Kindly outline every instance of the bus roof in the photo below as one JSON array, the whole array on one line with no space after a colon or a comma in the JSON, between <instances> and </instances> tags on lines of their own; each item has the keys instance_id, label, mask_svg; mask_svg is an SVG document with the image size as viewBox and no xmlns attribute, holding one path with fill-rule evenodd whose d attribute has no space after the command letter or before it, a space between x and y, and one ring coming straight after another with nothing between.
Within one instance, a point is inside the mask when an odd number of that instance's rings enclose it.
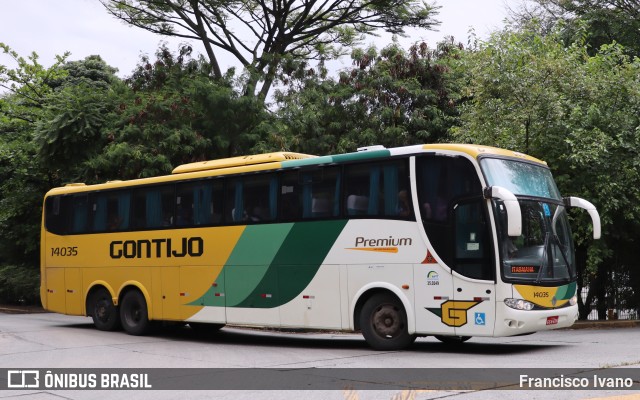
<instances>
[{"instance_id":1,"label":"bus roof","mask_svg":"<svg viewBox=\"0 0 640 400\"><path fill-rule=\"evenodd\" d=\"M481 156L486 155L491 155L515 158L517 158L540 164L547 165L546 162L531 156L519 152L488 146L468 144L429 144L421 146L426 150L445 150L462 152L467 154L476 159Z\"/></svg>"},{"instance_id":2,"label":"bus roof","mask_svg":"<svg viewBox=\"0 0 640 400\"><path fill-rule=\"evenodd\" d=\"M193 163L181 165L175 168L171 173L176 174L226 168L249 165L252 165L290 160L294 160L316 158L317 156L305 154L288 152L276 152L274 153L270 153L246 156L241 156Z\"/></svg>"},{"instance_id":3,"label":"bus roof","mask_svg":"<svg viewBox=\"0 0 640 400\"><path fill-rule=\"evenodd\" d=\"M50 190L48 194L61 194L94 190L106 190L121 187L167 182L185 179L194 179L215 176L229 175L268 170L294 168L313 165L332 164L371 159L375 159L426 152L445 152L464 153L476 159L481 156L490 155L515 158L546 165L543 161L525 154L493 147L468 144L427 144L385 149L377 146L367 150L350 153L323 156L319 156L290 152L279 152L227 158L186 164L176 167L170 175L122 181L118 180L110 181L101 184L87 185L80 183L71 183L61 187Z\"/></svg>"}]
</instances>

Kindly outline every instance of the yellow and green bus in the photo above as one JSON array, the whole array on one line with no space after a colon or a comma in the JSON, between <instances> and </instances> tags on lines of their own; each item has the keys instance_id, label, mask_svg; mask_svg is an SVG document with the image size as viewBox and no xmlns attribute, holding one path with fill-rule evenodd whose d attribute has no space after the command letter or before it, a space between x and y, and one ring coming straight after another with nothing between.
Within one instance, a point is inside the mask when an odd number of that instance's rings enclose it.
<instances>
[{"instance_id":1,"label":"yellow and green bus","mask_svg":"<svg viewBox=\"0 0 640 400\"><path fill-rule=\"evenodd\" d=\"M585 208L592 217L594 238L600 237L600 220L595 206L583 199L561 196L545 162L520 153L478 145L446 144L386 148L374 145L354 153L318 156L284 152L238 157L181 165L171 175L91 185L76 183L53 189L45 195L41 237L41 296L44 309L65 314L91 316L98 330L123 329L133 335L145 334L153 321L179 321L199 328L218 329L226 324L359 331L374 349L399 349L407 346L418 336L433 335L443 341L463 341L473 336L509 336L571 326L577 318L575 257L567 210L571 207Z\"/></svg>"}]
</instances>

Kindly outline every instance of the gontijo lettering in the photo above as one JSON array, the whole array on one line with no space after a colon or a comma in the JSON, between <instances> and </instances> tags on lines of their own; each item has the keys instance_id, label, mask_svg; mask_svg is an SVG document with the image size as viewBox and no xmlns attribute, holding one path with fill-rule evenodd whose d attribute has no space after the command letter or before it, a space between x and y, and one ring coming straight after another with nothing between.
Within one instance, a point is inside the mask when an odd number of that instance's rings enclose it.
<instances>
[{"instance_id":1,"label":"gontijo lettering","mask_svg":"<svg viewBox=\"0 0 640 400\"><path fill-rule=\"evenodd\" d=\"M200 257L204 251L204 242L202 238L198 237L192 237L188 238L184 237L176 245L170 238L166 238L119 241L112 241L110 244L110 257L114 259L127 258L160 258L165 257L169 258L174 257Z\"/></svg>"}]
</instances>

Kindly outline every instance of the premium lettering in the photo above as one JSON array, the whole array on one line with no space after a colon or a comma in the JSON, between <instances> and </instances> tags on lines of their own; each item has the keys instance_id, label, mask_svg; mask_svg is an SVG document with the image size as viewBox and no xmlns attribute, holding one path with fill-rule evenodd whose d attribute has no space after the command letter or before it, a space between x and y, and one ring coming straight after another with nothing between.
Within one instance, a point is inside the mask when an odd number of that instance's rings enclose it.
<instances>
[{"instance_id":1,"label":"premium lettering","mask_svg":"<svg viewBox=\"0 0 640 400\"><path fill-rule=\"evenodd\" d=\"M189 238L183 238L176 242L169 238L132 240L122 241L112 241L110 244L110 257L116 259L125 258L129 259L138 258L160 258L164 257L168 258L175 257L200 257L204 251L204 242L202 238L198 237L193 237Z\"/></svg>"},{"instance_id":2,"label":"premium lettering","mask_svg":"<svg viewBox=\"0 0 640 400\"><path fill-rule=\"evenodd\" d=\"M404 246L408 246L412 245L412 238L393 238L391 235L387 238L380 238L370 239L362 237L357 237L355 240L355 247L381 247Z\"/></svg>"}]
</instances>

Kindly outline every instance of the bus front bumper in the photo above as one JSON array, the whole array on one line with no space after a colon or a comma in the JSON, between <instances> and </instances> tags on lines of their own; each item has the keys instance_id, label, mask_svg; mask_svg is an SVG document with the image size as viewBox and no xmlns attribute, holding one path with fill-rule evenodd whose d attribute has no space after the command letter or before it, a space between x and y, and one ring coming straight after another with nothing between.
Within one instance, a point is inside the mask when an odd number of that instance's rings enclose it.
<instances>
[{"instance_id":1,"label":"bus front bumper","mask_svg":"<svg viewBox=\"0 0 640 400\"><path fill-rule=\"evenodd\" d=\"M578 305L549 310L518 310L508 307L502 302L496 303L496 321L494 333L495 337L518 335L537 332L540 331L567 328L573 325L578 318Z\"/></svg>"}]
</instances>

